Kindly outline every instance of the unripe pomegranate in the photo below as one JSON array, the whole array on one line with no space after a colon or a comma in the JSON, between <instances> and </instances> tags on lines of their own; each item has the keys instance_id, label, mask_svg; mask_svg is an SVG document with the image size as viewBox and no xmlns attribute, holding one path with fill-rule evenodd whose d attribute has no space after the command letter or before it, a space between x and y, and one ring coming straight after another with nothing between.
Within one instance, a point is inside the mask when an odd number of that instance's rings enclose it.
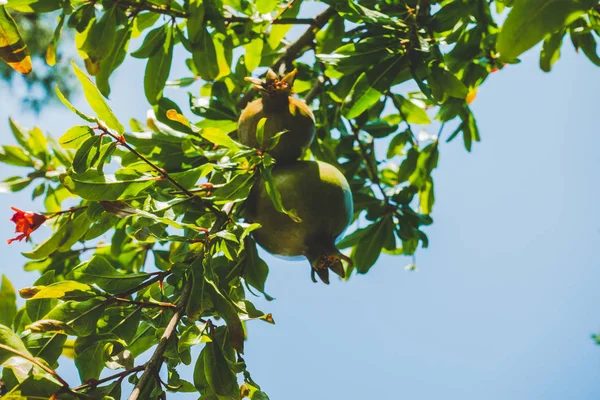
<instances>
[{"instance_id":1,"label":"unripe pomegranate","mask_svg":"<svg viewBox=\"0 0 600 400\"><path fill-rule=\"evenodd\" d=\"M280 138L278 144L272 149L267 152L280 163L291 162L299 158L306 149L310 146L315 135L315 119L313 114L306 104L301 100L290 96L297 70L292 71L280 80L273 71L268 70L265 81L251 78L245 78L255 84L255 88L261 92L262 98L249 103L241 114L238 123L238 138L241 143L251 147L258 148L266 147L273 136L280 132L287 130ZM258 143L256 132L258 123L262 118L266 118L263 143Z\"/></svg>"},{"instance_id":2,"label":"unripe pomegranate","mask_svg":"<svg viewBox=\"0 0 600 400\"><path fill-rule=\"evenodd\" d=\"M254 232L254 238L264 249L273 254L287 257L304 256L310 261L312 268L311 273L312 279L316 282L315 271L324 283L329 283L329 268L343 278L345 274L341 259L351 264L351 260L336 249L335 242L351 222L353 213L353 203L351 191L348 182L340 171L331 165L323 162L299 161L291 164L277 165L272 172L273 184L279 191L284 206L289 210L294 210L301 221L297 223L287 215L276 210L266 191L265 186L262 180L255 185L248 201L248 209L251 221L260 223L262 227Z\"/></svg>"}]
</instances>

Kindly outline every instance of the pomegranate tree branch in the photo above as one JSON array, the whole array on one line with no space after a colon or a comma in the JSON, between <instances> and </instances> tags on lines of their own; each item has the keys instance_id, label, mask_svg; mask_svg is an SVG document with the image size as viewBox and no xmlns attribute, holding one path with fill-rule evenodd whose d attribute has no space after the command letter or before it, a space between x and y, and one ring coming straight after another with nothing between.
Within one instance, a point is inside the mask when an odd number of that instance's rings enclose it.
<instances>
[{"instance_id":1,"label":"pomegranate tree branch","mask_svg":"<svg viewBox=\"0 0 600 400\"><path fill-rule=\"evenodd\" d=\"M159 14L169 16L173 18L188 18L189 14L184 11L171 8L169 5L161 5L149 3L144 1L126 0L113 0L113 4L120 4L128 7L135 8L137 12L148 11ZM301 25L310 25L315 24L315 19L311 18L279 18L269 22L272 24ZM255 23L254 19L248 17L230 16L224 16L223 18L226 23ZM91 2L95 1L87 0Z\"/></svg>"},{"instance_id":2,"label":"pomegranate tree branch","mask_svg":"<svg viewBox=\"0 0 600 400\"><path fill-rule=\"evenodd\" d=\"M127 400L139 400L141 394L145 388L159 373L164 360L164 354L167 348L167 344L169 340L176 332L176 328L180 320L185 314L185 309L191 292L192 284L192 279L188 278L184 284L181 296L176 305L176 310L170 320L156 348L149 361L145 364L143 373ZM229 220L229 215L233 208L234 203L227 203L223 208L223 212L217 216L217 218L210 231L211 234L219 231L226 225ZM203 257L202 253L199 257Z\"/></svg>"},{"instance_id":3,"label":"pomegranate tree branch","mask_svg":"<svg viewBox=\"0 0 600 400\"><path fill-rule=\"evenodd\" d=\"M360 140L359 135L360 127L352 125L352 136L357 143L359 147L360 153L365 165L366 165L370 180L376 185L382 194L385 202L390 206L390 200L383 188L380 181L377 168L373 161L375 158L374 152L372 152L373 158L369 157L365 144Z\"/></svg>"},{"instance_id":4,"label":"pomegranate tree branch","mask_svg":"<svg viewBox=\"0 0 600 400\"><path fill-rule=\"evenodd\" d=\"M117 143L121 145L161 175L164 179L168 181L180 191L189 197L198 199L201 203L217 215L221 214L221 210L213 204L202 199L184 187L171 177L167 171L159 167L146 157L140 153L125 141L124 138L116 134L112 131L101 121L97 119L97 128L101 130L105 134L113 138Z\"/></svg>"},{"instance_id":5,"label":"pomegranate tree branch","mask_svg":"<svg viewBox=\"0 0 600 400\"><path fill-rule=\"evenodd\" d=\"M127 376L134 373L144 370L144 365L140 365L135 367L107 377L97 380L91 380L79 386L72 389L73 391L77 391L82 390L88 388L94 388L106 382L116 379L123 380Z\"/></svg>"},{"instance_id":6,"label":"pomegranate tree branch","mask_svg":"<svg viewBox=\"0 0 600 400\"><path fill-rule=\"evenodd\" d=\"M272 66L272 69L277 72L280 67L285 64L300 57L306 50L307 47L311 47L316 34L329 20L336 12L333 7L329 7L314 18L314 23L295 41L289 45ZM243 109L251 100L255 92L253 88L247 91L237 104L238 108Z\"/></svg>"},{"instance_id":7,"label":"pomegranate tree branch","mask_svg":"<svg viewBox=\"0 0 600 400\"><path fill-rule=\"evenodd\" d=\"M61 391L66 392L74 396L87 399L90 397L80 393L73 392L69 385L56 371L45 365L34 357L33 357L13 348L0 343L0 349L6 351L24 359L34 364L55 378L60 384L62 386Z\"/></svg>"}]
</instances>

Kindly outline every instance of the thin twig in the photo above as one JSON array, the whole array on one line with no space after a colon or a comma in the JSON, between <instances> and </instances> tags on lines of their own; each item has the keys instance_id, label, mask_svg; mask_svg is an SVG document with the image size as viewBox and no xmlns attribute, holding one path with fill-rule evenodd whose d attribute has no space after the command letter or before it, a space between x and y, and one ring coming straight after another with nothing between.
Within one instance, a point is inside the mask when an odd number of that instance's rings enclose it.
<instances>
[{"instance_id":1,"label":"thin twig","mask_svg":"<svg viewBox=\"0 0 600 400\"><path fill-rule=\"evenodd\" d=\"M128 0L113 0L113 4L120 4L128 7L135 8L138 13L142 11L148 11L163 15L169 16L173 18L187 18L190 16L187 12L171 8L167 5L160 5L144 2L140 2ZM301 25L311 25L315 23L314 18L279 18L268 22L272 24ZM248 17L230 16L224 16L223 19L226 23L263 23L264 21L252 19ZM90 2L94 2L96 1L88 0Z\"/></svg>"},{"instance_id":2,"label":"thin twig","mask_svg":"<svg viewBox=\"0 0 600 400\"><path fill-rule=\"evenodd\" d=\"M176 309L177 307L176 305L171 303L165 302L158 302L154 303L150 302L144 302L127 299L125 298L115 297L110 299L111 301L121 303L125 303L129 304L136 305L147 308L159 308Z\"/></svg>"},{"instance_id":3,"label":"thin twig","mask_svg":"<svg viewBox=\"0 0 600 400\"><path fill-rule=\"evenodd\" d=\"M106 382L116 379L122 379L128 375L138 372L144 369L144 365L140 365L113 375L97 380L91 380L86 383L76 387L71 390L76 391L82 390L88 388L94 388Z\"/></svg>"},{"instance_id":4,"label":"thin twig","mask_svg":"<svg viewBox=\"0 0 600 400\"><path fill-rule=\"evenodd\" d=\"M306 104L310 104L317 97L321 91L325 83L325 78L321 76L320 75L317 79L317 80L305 97L304 101L305 99Z\"/></svg>"},{"instance_id":5,"label":"thin twig","mask_svg":"<svg viewBox=\"0 0 600 400\"><path fill-rule=\"evenodd\" d=\"M304 52L306 47L311 45L315 37L317 31L323 27L336 12L333 7L329 7L314 18L314 24L309 28L295 41L289 45L272 66L273 71L278 71L281 66L290 61L299 58ZM238 102L237 107L242 110L253 98L255 92L253 88L250 88Z\"/></svg>"},{"instance_id":6,"label":"thin twig","mask_svg":"<svg viewBox=\"0 0 600 400\"><path fill-rule=\"evenodd\" d=\"M126 142L123 138L117 135L101 121L97 119L98 127L103 133L108 135L125 148L157 172L179 190L189 197L198 199L202 204L215 213L220 213L220 209L213 204L197 196L184 187L171 177L167 171L159 167Z\"/></svg>"}]
</instances>

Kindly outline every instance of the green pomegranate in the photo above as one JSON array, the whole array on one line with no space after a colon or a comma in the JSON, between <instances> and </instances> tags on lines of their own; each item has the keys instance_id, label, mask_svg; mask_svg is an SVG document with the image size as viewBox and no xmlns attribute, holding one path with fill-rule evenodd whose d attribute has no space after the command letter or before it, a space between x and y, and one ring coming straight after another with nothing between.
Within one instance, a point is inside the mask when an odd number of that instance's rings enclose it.
<instances>
[{"instance_id":1,"label":"green pomegranate","mask_svg":"<svg viewBox=\"0 0 600 400\"><path fill-rule=\"evenodd\" d=\"M262 227L254 232L254 238L264 249L273 254L287 257L304 256L311 262L311 277L316 283L315 272L325 284L329 283L329 268L341 277L345 275L341 260L352 264L351 260L336 249L335 242L351 222L353 213L353 202L350 187L343 174L333 166L323 162L299 161L291 164L277 165L272 172L273 181L281 196L282 202L286 209L293 210L299 218L299 222L294 221L291 217L276 210L266 191L265 186L262 180L255 185L249 199L248 208L251 221L260 223Z\"/></svg>"},{"instance_id":2,"label":"green pomegranate","mask_svg":"<svg viewBox=\"0 0 600 400\"><path fill-rule=\"evenodd\" d=\"M249 103L241 114L238 123L238 136L241 143L251 147L258 148L266 147L272 137L280 132L288 131L281 136L277 145L267 152L280 163L291 162L299 158L310 145L315 135L315 119L313 114L306 104L301 100L290 96L293 84L297 70L292 71L280 80L273 71L269 70L266 76L266 81L250 78L245 79L255 84L255 88L261 92L262 98ZM258 123L262 118L266 118L264 133L263 144L258 143L256 132Z\"/></svg>"}]
</instances>

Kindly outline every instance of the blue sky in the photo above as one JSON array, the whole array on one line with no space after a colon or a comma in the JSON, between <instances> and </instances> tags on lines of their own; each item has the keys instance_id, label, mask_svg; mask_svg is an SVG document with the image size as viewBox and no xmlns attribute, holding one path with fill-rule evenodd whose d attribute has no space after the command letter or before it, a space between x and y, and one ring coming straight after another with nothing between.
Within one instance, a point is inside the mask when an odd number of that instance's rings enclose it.
<instances>
[{"instance_id":1,"label":"blue sky","mask_svg":"<svg viewBox=\"0 0 600 400\"><path fill-rule=\"evenodd\" d=\"M440 164L434 175L436 186L435 224L427 230L432 245L417 253L418 272L403 271L409 258L382 256L369 274L327 286L310 282L307 262L286 262L265 255L271 267L267 291L277 299L273 302L257 301L263 310L273 313L277 325L251 322L245 358L255 379L273 399L299 400L308 398L379 399L596 399L600 397L600 349L590 340L590 334L600 330L600 274L597 251L600 246L600 212L597 206L600 137L597 126L597 97L600 92L600 70L565 44L562 58L549 75L538 70L538 49L527 52L521 65L509 66L488 78L472 105L483 139L467 154L459 140L441 146ZM146 108L142 78L143 62L129 58L115 76L111 104L123 121L131 117L144 119ZM3 88L0 94L0 142L13 143L6 120L10 114L28 126L34 123L58 136L79 120L61 107L48 108L38 117L24 113ZM29 244L8 245L1 239L0 252L5 260L0 269L19 287L30 285L37 275L21 271L25 260L19 253L29 248ZM0 197L0 238L13 237L9 205L38 211L42 206L26 193ZM175 63L172 78L188 76L183 61ZM181 102L185 110L186 92L169 89L168 96ZM73 367L60 367L70 381L77 380ZM0 165L0 177L12 176L16 169ZM50 233L47 227L33 234L36 241L41 241Z\"/></svg>"}]
</instances>

